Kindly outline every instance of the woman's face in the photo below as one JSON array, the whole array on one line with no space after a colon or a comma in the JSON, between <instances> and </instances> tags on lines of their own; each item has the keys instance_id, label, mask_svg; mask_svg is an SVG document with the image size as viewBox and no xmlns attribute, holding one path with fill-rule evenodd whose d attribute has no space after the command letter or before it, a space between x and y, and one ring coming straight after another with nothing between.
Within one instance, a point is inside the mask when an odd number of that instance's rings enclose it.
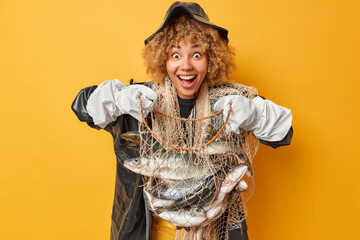
<instances>
[{"instance_id":1,"label":"woman's face","mask_svg":"<svg viewBox=\"0 0 360 240\"><path fill-rule=\"evenodd\" d=\"M172 82L176 88L178 96L181 98L188 99L194 98L200 87L206 75L207 71L208 63L208 59L206 53L202 51L200 47L195 43L187 41L181 41L180 46L175 46L170 49L166 62L166 66L167 72Z\"/></svg>"}]
</instances>

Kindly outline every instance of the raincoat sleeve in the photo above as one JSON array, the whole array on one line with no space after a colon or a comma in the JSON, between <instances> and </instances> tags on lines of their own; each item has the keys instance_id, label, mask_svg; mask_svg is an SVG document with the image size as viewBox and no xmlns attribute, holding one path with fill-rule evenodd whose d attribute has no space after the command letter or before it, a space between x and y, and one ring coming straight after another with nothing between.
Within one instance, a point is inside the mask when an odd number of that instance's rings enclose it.
<instances>
[{"instance_id":1,"label":"raincoat sleeve","mask_svg":"<svg viewBox=\"0 0 360 240\"><path fill-rule=\"evenodd\" d=\"M99 130L103 128L98 127L100 126L95 125L92 118L88 113L86 109L87 102L90 96L95 90L97 87L97 85L93 85L95 86L88 87L81 90L76 97L72 104L72 110L73 110L75 114L81 122L85 122L91 127ZM112 123L109 123L104 129L109 132L112 132L112 126L111 128Z\"/></svg>"},{"instance_id":2,"label":"raincoat sleeve","mask_svg":"<svg viewBox=\"0 0 360 240\"><path fill-rule=\"evenodd\" d=\"M264 144L265 145L269 146L275 149L282 146L286 146L291 144L291 142L293 134L293 127L291 126L288 132L282 140L278 141L268 141L260 139L259 138L260 143ZM266 98L262 96L258 96L260 97L265 100L266 100Z\"/></svg>"},{"instance_id":3,"label":"raincoat sleeve","mask_svg":"<svg viewBox=\"0 0 360 240\"><path fill-rule=\"evenodd\" d=\"M273 148L277 148L281 146L283 146L290 145L292 138L293 134L293 130L292 125L287 134L283 139L279 141L275 141L271 142L272 141L267 141L259 139L261 143L271 147Z\"/></svg>"}]
</instances>

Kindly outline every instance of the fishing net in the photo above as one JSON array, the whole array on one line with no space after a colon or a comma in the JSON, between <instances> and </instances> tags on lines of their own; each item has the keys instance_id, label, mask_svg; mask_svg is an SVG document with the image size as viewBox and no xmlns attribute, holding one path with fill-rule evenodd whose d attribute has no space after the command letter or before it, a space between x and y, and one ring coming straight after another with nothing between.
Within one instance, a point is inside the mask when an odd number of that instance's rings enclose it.
<instances>
[{"instance_id":1,"label":"fishing net","mask_svg":"<svg viewBox=\"0 0 360 240\"><path fill-rule=\"evenodd\" d=\"M176 239L228 239L228 230L241 228L241 223L246 217L245 203L251 197L254 186L252 160L256 153L258 146L258 140L249 132L241 130L239 135L225 129L226 121L222 112L212 112L212 106L222 96L238 94L251 98L257 95L256 89L239 84L232 84L210 88L204 81L196 101L196 105L187 120L180 117L175 86L172 85L171 80L167 78L163 85L154 85L154 90L158 97L154 104L154 109L150 116L139 123L139 131L125 133L121 136L129 142L129 147L140 152L139 157L125 161L124 166L135 172L143 175L144 186L143 187L149 209L156 215L177 226Z\"/></svg>"}]
</instances>

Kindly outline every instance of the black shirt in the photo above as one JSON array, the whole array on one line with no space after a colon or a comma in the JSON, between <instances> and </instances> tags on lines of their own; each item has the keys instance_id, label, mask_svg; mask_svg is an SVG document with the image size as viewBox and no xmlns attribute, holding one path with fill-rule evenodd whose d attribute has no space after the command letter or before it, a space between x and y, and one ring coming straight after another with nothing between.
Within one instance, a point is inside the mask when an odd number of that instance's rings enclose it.
<instances>
[{"instance_id":1,"label":"black shirt","mask_svg":"<svg viewBox=\"0 0 360 240\"><path fill-rule=\"evenodd\" d=\"M178 96L179 107L180 111L180 116L183 118L188 118L190 114L196 103L196 98L190 99L185 99L181 98Z\"/></svg>"}]
</instances>

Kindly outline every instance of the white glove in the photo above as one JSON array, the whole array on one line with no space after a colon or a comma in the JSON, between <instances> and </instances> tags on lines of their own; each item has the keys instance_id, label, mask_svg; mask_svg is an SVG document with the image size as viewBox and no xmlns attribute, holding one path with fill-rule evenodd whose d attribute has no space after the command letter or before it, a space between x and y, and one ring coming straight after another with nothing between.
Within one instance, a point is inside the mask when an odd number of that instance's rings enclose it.
<instances>
[{"instance_id":1,"label":"white glove","mask_svg":"<svg viewBox=\"0 0 360 240\"><path fill-rule=\"evenodd\" d=\"M103 129L111 122L115 121L117 117L123 114L128 114L140 121L142 120L139 107L138 106L138 98L140 95L142 108L145 117L153 109L153 102L157 97L154 91L149 87L142 85L132 85L128 86L116 79L105 81L99 85L93 93L89 97L86 108L88 113L93 119L94 123Z\"/></svg>"},{"instance_id":2,"label":"white glove","mask_svg":"<svg viewBox=\"0 0 360 240\"><path fill-rule=\"evenodd\" d=\"M249 99L241 95L229 95L221 98L214 104L213 111L218 111L223 110L224 122L228 114L230 104L232 109L226 128L238 134L240 133L240 129L242 128L253 133L258 138L267 141L280 141L286 136L292 124L292 114L290 110L281 106L277 105L269 100L265 100L258 96L252 99Z\"/></svg>"}]
</instances>

